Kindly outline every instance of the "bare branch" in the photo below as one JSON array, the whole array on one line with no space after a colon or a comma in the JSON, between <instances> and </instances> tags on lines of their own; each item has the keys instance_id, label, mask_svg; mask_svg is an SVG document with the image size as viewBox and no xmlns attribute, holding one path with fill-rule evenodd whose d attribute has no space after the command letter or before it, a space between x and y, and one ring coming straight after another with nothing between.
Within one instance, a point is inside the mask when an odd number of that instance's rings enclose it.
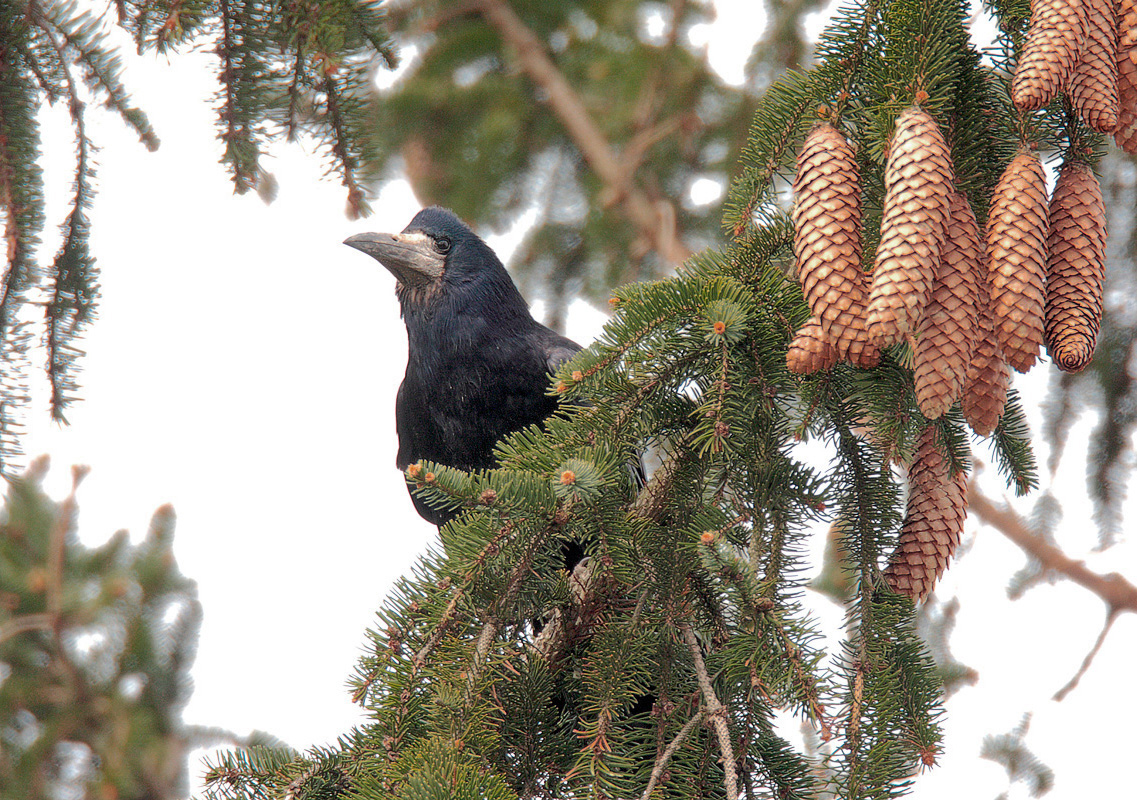
<instances>
[{"instance_id":1,"label":"bare branch","mask_svg":"<svg viewBox=\"0 0 1137 800\"><path fill-rule=\"evenodd\" d=\"M25 632L33 630L41 630L50 631L52 627L52 616L47 613L34 613L13 618L0 627L0 644L13 637Z\"/></svg>"},{"instance_id":2,"label":"bare branch","mask_svg":"<svg viewBox=\"0 0 1137 800\"><path fill-rule=\"evenodd\" d=\"M691 653L695 664L696 674L703 696L706 714L716 734L721 752L725 777L725 787L727 800L738 800L738 783L737 768L729 731L726 720L726 708L717 697L709 677L697 638L687 621L680 624L680 632Z\"/></svg>"},{"instance_id":3,"label":"bare branch","mask_svg":"<svg viewBox=\"0 0 1137 800\"><path fill-rule=\"evenodd\" d=\"M998 507L971 480L969 484L968 497L969 507L981 521L994 527L1042 565L1042 569L1059 573L1099 596L1113 614L1124 611L1137 612L1137 587L1117 573L1102 574L1092 571L1081 561L1070 558L1062 550L1031 530L1024 519L1012 509L1005 505Z\"/></svg>"},{"instance_id":4,"label":"bare branch","mask_svg":"<svg viewBox=\"0 0 1137 800\"><path fill-rule=\"evenodd\" d=\"M1115 620L1123 611L1137 612L1137 588L1118 573L1101 574L1091 570L1081 561L1070 558L1062 550L1031 530L1024 519L1006 504L999 508L978 489L973 479L969 484L968 500L970 507L981 521L994 527L1039 563L1044 571L1059 573L1099 596L1108 608L1106 621L1094 645L1071 680L1054 695L1055 701L1060 701L1075 688L1094 660Z\"/></svg>"},{"instance_id":5,"label":"bare branch","mask_svg":"<svg viewBox=\"0 0 1137 800\"><path fill-rule=\"evenodd\" d=\"M1107 617L1094 645L1084 659L1078 670L1068 683L1052 696L1055 701L1062 701L1078 684L1081 678L1088 670L1100 649L1118 614L1118 611L1112 611Z\"/></svg>"},{"instance_id":6,"label":"bare branch","mask_svg":"<svg viewBox=\"0 0 1137 800\"><path fill-rule=\"evenodd\" d=\"M548 55L540 41L504 0L476 0L485 19L497 30L505 43L515 51L518 64L526 74L547 96L550 107L562 123L584 158L605 184L605 193L621 203L625 213L642 237L647 240L660 256L670 262L678 264L690 256L691 251L677 236L673 225L668 224L668 214L658 201L653 201L631 182L630 176L580 98Z\"/></svg>"}]
</instances>

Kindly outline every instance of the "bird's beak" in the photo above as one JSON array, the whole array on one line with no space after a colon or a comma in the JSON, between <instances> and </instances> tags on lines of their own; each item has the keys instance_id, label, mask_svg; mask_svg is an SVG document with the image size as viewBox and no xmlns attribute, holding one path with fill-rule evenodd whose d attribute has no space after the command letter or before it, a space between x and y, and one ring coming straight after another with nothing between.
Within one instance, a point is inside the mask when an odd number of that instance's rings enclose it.
<instances>
[{"instance_id":1,"label":"bird's beak","mask_svg":"<svg viewBox=\"0 0 1137 800\"><path fill-rule=\"evenodd\" d=\"M439 278L444 272L445 257L434 251L432 239L423 233L392 234L382 233L361 233L349 237L343 243L372 256L391 272L401 284L418 285L429 283Z\"/></svg>"}]
</instances>

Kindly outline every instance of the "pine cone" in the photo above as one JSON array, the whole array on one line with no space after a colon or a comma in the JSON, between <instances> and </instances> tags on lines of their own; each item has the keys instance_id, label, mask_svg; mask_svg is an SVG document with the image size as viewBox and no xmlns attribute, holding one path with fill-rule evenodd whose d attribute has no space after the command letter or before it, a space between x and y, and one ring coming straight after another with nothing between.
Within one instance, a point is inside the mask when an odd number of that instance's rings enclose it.
<instances>
[{"instance_id":1,"label":"pine cone","mask_svg":"<svg viewBox=\"0 0 1137 800\"><path fill-rule=\"evenodd\" d=\"M990 274L990 300L996 323L996 333L1005 359L1016 371L1025 372L1034 364L1043 340L1043 316L1047 223L1047 198L1045 174L1037 155L1022 150L1007 166L996 187L990 207L986 237Z\"/></svg>"},{"instance_id":2,"label":"pine cone","mask_svg":"<svg viewBox=\"0 0 1137 800\"><path fill-rule=\"evenodd\" d=\"M931 420L942 416L961 395L971 357L971 350L976 327L977 299L976 273L982 261L983 248L976 219L966 198L957 191L949 196L950 217L940 261L930 298L919 326L915 350L914 373L917 402L922 413Z\"/></svg>"},{"instance_id":3,"label":"pine cone","mask_svg":"<svg viewBox=\"0 0 1137 800\"><path fill-rule=\"evenodd\" d=\"M861 262L861 186L854 153L844 136L829 124L819 124L808 135L798 156L798 170L794 185L795 203L793 215L795 227L794 248L798 274L808 305L842 358L848 357L856 363L863 361L868 342L864 319L866 298L865 277Z\"/></svg>"},{"instance_id":4,"label":"pine cone","mask_svg":"<svg viewBox=\"0 0 1137 800\"><path fill-rule=\"evenodd\" d=\"M868 369L878 366L880 359L880 349L869 339L864 314L866 310L862 306L861 311L862 315L855 318L850 326L852 333L846 344L847 348L844 353L839 353L839 357L846 359L857 367Z\"/></svg>"},{"instance_id":5,"label":"pine cone","mask_svg":"<svg viewBox=\"0 0 1137 800\"><path fill-rule=\"evenodd\" d=\"M928 595L946 568L960 540L967 509L967 477L964 470L952 477L949 462L936 446L937 426L930 423L920 437L908 477L909 492L906 512L896 548L891 555L884 577L890 588L919 602Z\"/></svg>"},{"instance_id":6,"label":"pine cone","mask_svg":"<svg viewBox=\"0 0 1137 800\"><path fill-rule=\"evenodd\" d=\"M869 339L880 348L898 342L914 332L929 295L940 253L948 212L947 197L953 186L953 168L949 150L935 121L919 107L911 106L899 115L891 142L885 174L885 193L880 242L876 255L867 313Z\"/></svg>"},{"instance_id":7,"label":"pine cone","mask_svg":"<svg viewBox=\"0 0 1137 800\"><path fill-rule=\"evenodd\" d=\"M838 354L832 341L824 331L820 322L816 317L811 317L797 332L787 351L787 368L792 372L799 374L810 374L833 367L838 362Z\"/></svg>"},{"instance_id":8,"label":"pine cone","mask_svg":"<svg viewBox=\"0 0 1137 800\"><path fill-rule=\"evenodd\" d=\"M1128 153L1137 154L1137 0L1119 0L1117 11L1118 27L1118 45L1117 58L1119 102L1118 123L1114 136L1117 145Z\"/></svg>"},{"instance_id":9,"label":"pine cone","mask_svg":"<svg viewBox=\"0 0 1137 800\"><path fill-rule=\"evenodd\" d=\"M1032 13L1027 38L1022 50L1012 83L1012 100L1018 108L1029 111L1038 109L1050 102L1067 84L1079 59L1085 37L1086 11L1082 0L1031 0Z\"/></svg>"},{"instance_id":10,"label":"pine cone","mask_svg":"<svg viewBox=\"0 0 1137 800\"><path fill-rule=\"evenodd\" d=\"M1086 11L1086 36L1080 60L1070 81L1069 96L1078 112L1092 129L1105 133L1111 132L1117 127L1118 109L1117 53L1117 22L1114 12L1114 0L1084 0Z\"/></svg>"},{"instance_id":11,"label":"pine cone","mask_svg":"<svg viewBox=\"0 0 1137 800\"><path fill-rule=\"evenodd\" d=\"M1064 371L1075 372L1084 368L1092 358L1101 322L1105 242L1105 208L1099 183L1088 165L1078 162L1064 164L1059 175L1050 207L1050 224L1045 315L1045 337L1047 349L1055 363Z\"/></svg>"},{"instance_id":12,"label":"pine cone","mask_svg":"<svg viewBox=\"0 0 1137 800\"><path fill-rule=\"evenodd\" d=\"M980 264L981 271L977 276L977 289L978 313L975 339L962 397L961 405L964 416L973 431L980 436L989 436L995 429L1004 412L1011 380L1011 372L1002 355L995 332L996 325L989 298L988 277L985 264Z\"/></svg>"}]
</instances>

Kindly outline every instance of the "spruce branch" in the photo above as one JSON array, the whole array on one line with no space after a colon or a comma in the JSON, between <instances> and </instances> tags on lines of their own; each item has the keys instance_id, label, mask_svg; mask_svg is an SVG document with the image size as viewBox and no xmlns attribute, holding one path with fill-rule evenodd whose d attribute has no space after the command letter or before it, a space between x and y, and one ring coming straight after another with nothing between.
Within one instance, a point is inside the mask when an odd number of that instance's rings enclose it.
<instances>
[{"instance_id":1,"label":"spruce branch","mask_svg":"<svg viewBox=\"0 0 1137 800\"><path fill-rule=\"evenodd\" d=\"M706 715L716 734L721 754L724 772L724 786L727 800L738 800L738 782L737 767L727 721L727 709L717 697L706 667L698 640L689 623L684 621L679 624L680 633L690 652L694 663L697 678L703 697Z\"/></svg>"},{"instance_id":2,"label":"spruce branch","mask_svg":"<svg viewBox=\"0 0 1137 800\"><path fill-rule=\"evenodd\" d=\"M73 374L79 352L70 342L90 319L97 289L94 284L95 266L88 249L89 224L85 214L92 198L90 155L92 145L86 132L84 109L69 64L69 59L64 44L57 39L53 27L36 6L29 6L29 17L55 51L69 101L68 106L76 141L76 160L73 198L70 211L63 225L63 241L54 263L52 298L45 306L47 321L47 372L51 389L51 413L54 420L65 422L64 411L71 401L76 386Z\"/></svg>"},{"instance_id":3,"label":"spruce branch","mask_svg":"<svg viewBox=\"0 0 1137 800\"><path fill-rule=\"evenodd\" d=\"M604 183L608 196L621 203L626 215L643 238L666 260L674 264L683 263L692 253L677 235L673 222L676 215L671 203L661 198L653 200L631 182L629 173L588 111L580 97L555 64L536 35L504 0L478 0L477 6L481 14L498 32L515 53L520 67L531 80L547 94L550 106L585 159Z\"/></svg>"},{"instance_id":4,"label":"spruce branch","mask_svg":"<svg viewBox=\"0 0 1137 800\"><path fill-rule=\"evenodd\" d=\"M357 163L349 148L349 139L340 94L330 71L324 78L323 88L327 106L327 112L334 138L332 145L332 151L339 163L342 180L347 192L347 198L349 217L355 220L367 214L368 207L363 190L356 179Z\"/></svg>"}]
</instances>

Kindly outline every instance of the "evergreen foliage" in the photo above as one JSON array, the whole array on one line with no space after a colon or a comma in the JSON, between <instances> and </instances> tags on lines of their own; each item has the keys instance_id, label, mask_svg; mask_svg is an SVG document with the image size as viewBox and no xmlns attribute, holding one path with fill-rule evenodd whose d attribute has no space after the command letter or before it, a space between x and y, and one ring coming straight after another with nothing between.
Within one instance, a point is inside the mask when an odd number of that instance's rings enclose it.
<instances>
[{"instance_id":1,"label":"evergreen foliage","mask_svg":"<svg viewBox=\"0 0 1137 800\"><path fill-rule=\"evenodd\" d=\"M880 213L886 145L899 111L917 102L936 117L951 146L960 184L981 216L999 174L1023 138L1049 149L1086 148L1097 140L1057 104L1025 122L1007 100L1008 73L973 50L967 34L967 5L959 0L866 0L843 7L821 40L819 66L782 76L760 101L724 217L729 246L694 256L673 280L625 285L612 298L615 314L598 341L559 370L552 390L575 402L567 413L501 442L498 469L470 474L429 463L415 465L406 476L428 502L467 511L442 530L442 547L425 555L384 605L352 684L371 721L326 752L221 756L207 777L211 797L255 797L284 786L297 798L805 797L880 798L903 795L920 770L935 763L940 749L941 676L917 632L912 603L888 590L881 575L905 508L892 464L906 462L923 427L934 423L953 471L968 470L969 436L957 411L929 423L916 406L905 345L887 349L878 368L866 372L845 364L806 378L786 371L786 346L808 313L791 270L792 227L783 204L797 149L815 119L827 119L858 143L868 225L866 259L871 259ZM812 523L830 522L850 590L845 642L827 653L800 602L803 544ZM989 445L1009 484L1022 493L1036 485L1035 469L1018 400L1015 396ZM633 485L625 465L646 447L658 465L643 488ZM782 736L776 722L787 712L811 730L804 752ZM821 466L803 455L801 441L819 442L829 462ZM578 546L586 558L566 569L563 555ZM457 26L477 44L476 20Z\"/></svg>"},{"instance_id":2,"label":"evergreen foliage","mask_svg":"<svg viewBox=\"0 0 1137 800\"><path fill-rule=\"evenodd\" d=\"M77 343L94 315L98 295L97 270L89 245L88 211L95 191L94 145L85 128L85 105L97 100L115 112L151 150L160 143L144 112L131 104L124 82L122 61L108 20L78 0L28 0L0 6L0 211L3 215L6 265L0 293L0 471L10 471L19 449L20 416L28 401L28 347L39 334L44 347L52 417L61 421L77 393L76 376L82 352ZM273 181L259 161L265 147L273 138L310 136L327 156L330 171L340 174L347 190L349 214L366 213L366 194L358 178L359 165L366 160L366 142L360 133L371 84L371 64L378 57L391 67L396 61L377 4L361 0L266 2L262 0L119 0L114 4L119 25L130 33L140 53L209 44L219 57L218 134L225 145L224 161L239 193L254 187L271 197ZM75 174L70 209L60 224L63 241L50 267L41 266L36 251L44 222L38 110L45 102L66 104L75 134ZM42 329L36 326L37 306L43 309Z\"/></svg>"},{"instance_id":3,"label":"evergreen foliage","mask_svg":"<svg viewBox=\"0 0 1137 800\"><path fill-rule=\"evenodd\" d=\"M93 550L76 540L77 508L74 493L57 505L39 487L48 463L41 458L22 477L10 479L0 523L0 731L0 795L7 798L94 797L132 799L184 796L188 788L186 758L189 750L221 737L219 732L185 726L180 716L193 688L188 674L194 659L202 612L194 583L180 574L172 554L173 510L167 506L156 511L146 538L135 546L123 530ZM74 470L76 486L85 473Z\"/></svg>"}]
</instances>

